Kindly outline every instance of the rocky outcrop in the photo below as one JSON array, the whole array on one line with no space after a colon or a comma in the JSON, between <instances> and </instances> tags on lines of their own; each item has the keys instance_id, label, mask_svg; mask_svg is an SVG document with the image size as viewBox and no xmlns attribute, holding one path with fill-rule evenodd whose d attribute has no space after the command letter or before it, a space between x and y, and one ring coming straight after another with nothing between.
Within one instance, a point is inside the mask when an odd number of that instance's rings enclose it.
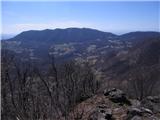
<instances>
[{"instance_id":1,"label":"rocky outcrop","mask_svg":"<svg viewBox=\"0 0 160 120\"><path fill-rule=\"evenodd\" d=\"M131 105L131 103L127 97L126 96L124 92L118 89L114 88L107 90L104 91L104 95L108 97L109 97L109 98L112 102L119 103L121 105L125 104L130 105Z\"/></svg>"},{"instance_id":2,"label":"rocky outcrop","mask_svg":"<svg viewBox=\"0 0 160 120\"><path fill-rule=\"evenodd\" d=\"M132 107L128 109L127 114L127 120L133 120L131 119L136 120L144 118L143 117L143 116L147 116L149 119L149 117L153 117L153 113L150 109L142 107L138 108L134 107Z\"/></svg>"},{"instance_id":3,"label":"rocky outcrop","mask_svg":"<svg viewBox=\"0 0 160 120\"><path fill-rule=\"evenodd\" d=\"M129 99L125 93L121 90L115 88L111 88L113 89L105 90L103 94L96 95L91 98L90 98L78 105L79 106L77 108L80 114L80 111L83 111L83 115L81 120L160 120L160 116L159 107L160 107L159 102L159 97L149 97L142 101L141 101L134 99Z\"/></svg>"}]
</instances>

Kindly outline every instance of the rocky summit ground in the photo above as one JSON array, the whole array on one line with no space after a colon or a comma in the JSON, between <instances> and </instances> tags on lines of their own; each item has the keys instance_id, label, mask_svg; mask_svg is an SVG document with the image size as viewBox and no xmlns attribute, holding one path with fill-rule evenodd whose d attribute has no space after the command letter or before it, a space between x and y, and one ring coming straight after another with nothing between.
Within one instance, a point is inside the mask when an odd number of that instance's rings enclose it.
<instances>
[{"instance_id":1,"label":"rocky summit ground","mask_svg":"<svg viewBox=\"0 0 160 120\"><path fill-rule=\"evenodd\" d=\"M70 119L77 120L160 120L160 97L156 96L150 96L145 99L141 101L134 99L130 99L121 90L113 88L113 89L106 90L103 94L99 94L92 97L81 103L77 106L75 107L74 112L73 111L70 115Z\"/></svg>"}]
</instances>

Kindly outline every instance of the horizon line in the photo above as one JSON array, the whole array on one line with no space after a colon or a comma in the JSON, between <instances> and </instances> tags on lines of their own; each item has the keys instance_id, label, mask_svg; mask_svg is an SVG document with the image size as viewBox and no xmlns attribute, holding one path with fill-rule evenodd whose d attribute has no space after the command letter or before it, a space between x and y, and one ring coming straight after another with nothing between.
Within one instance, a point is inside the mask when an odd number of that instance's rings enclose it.
<instances>
[{"instance_id":1,"label":"horizon line","mask_svg":"<svg viewBox=\"0 0 160 120\"><path fill-rule=\"evenodd\" d=\"M51 30L62 29L60 30L71 29L87 29L96 30L102 32L111 33L117 35L121 35L133 32L156 32L160 33L160 31L152 30L128 30L128 32L122 32L126 30L119 31L119 30L116 32L115 32L111 30L112 31L107 31L99 29L86 27L68 27L66 28L56 28L52 29L48 28L39 30L40 29L35 29L25 30L18 33L0 33L1 39L3 35L11 35L15 36L20 34L24 32L33 31L40 31Z\"/></svg>"}]
</instances>

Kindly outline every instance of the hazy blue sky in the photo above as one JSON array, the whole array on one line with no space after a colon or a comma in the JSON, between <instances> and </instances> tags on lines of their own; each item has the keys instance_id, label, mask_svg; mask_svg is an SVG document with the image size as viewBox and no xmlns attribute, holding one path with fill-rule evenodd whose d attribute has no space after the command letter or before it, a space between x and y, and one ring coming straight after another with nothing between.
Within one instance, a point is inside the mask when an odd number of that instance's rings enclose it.
<instances>
[{"instance_id":1,"label":"hazy blue sky","mask_svg":"<svg viewBox=\"0 0 160 120\"><path fill-rule=\"evenodd\" d=\"M36 29L35 30L60 28L75 27L86 27L95 28L100 30L107 31L115 33L123 33L133 31L158 31L160 21L158 17L160 15L159 11L160 3L156 2L112 2L2 2L2 34L16 34L26 30Z\"/></svg>"}]
</instances>

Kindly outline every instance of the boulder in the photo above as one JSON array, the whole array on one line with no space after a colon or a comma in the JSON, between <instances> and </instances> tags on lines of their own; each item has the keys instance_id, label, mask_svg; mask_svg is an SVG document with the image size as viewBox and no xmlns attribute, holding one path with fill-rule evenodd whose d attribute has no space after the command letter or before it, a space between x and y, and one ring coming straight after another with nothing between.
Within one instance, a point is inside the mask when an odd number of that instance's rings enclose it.
<instances>
[{"instance_id":1,"label":"boulder","mask_svg":"<svg viewBox=\"0 0 160 120\"><path fill-rule=\"evenodd\" d=\"M113 92L117 90L116 88L110 88L112 89L108 89L104 90L104 95L107 96L111 93L109 92Z\"/></svg>"},{"instance_id":2,"label":"boulder","mask_svg":"<svg viewBox=\"0 0 160 120\"><path fill-rule=\"evenodd\" d=\"M152 115L153 113L150 109L142 107L141 109L143 113L147 113Z\"/></svg>"},{"instance_id":3,"label":"boulder","mask_svg":"<svg viewBox=\"0 0 160 120\"><path fill-rule=\"evenodd\" d=\"M128 114L129 114L133 116L137 115L138 116L142 116L142 112L141 109L137 108L130 108L127 113Z\"/></svg>"},{"instance_id":4,"label":"boulder","mask_svg":"<svg viewBox=\"0 0 160 120\"><path fill-rule=\"evenodd\" d=\"M158 96L150 96L145 99L141 101L143 102L141 102L143 107L147 108L153 111L153 113L160 113L160 97Z\"/></svg>"},{"instance_id":5,"label":"boulder","mask_svg":"<svg viewBox=\"0 0 160 120\"><path fill-rule=\"evenodd\" d=\"M140 108L130 107L132 108L129 108L128 112L127 110L127 120L157 120L157 119L156 115L155 117L152 111L150 109L142 107ZM153 118L155 119L152 119Z\"/></svg>"},{"instance_id":6,"label":"boulder","mask_svg":"<svg viewBox=\"0 0 160 120\"><path fill-rule=\"evenodd\" d=\"M106 108L104 107L98 106L96 110L92 112L88 119L91 120L114 120L113 116L112 115L112 110L110 108Z\"/></svg>"},{"instance_id":7,"label":"boulder","mask_svg":"<svg viewBox=\"0 0 160 120\"><path fill-rule=\"evenodd\" d=\"M160 96L148 96L146 99L154 103L160 103Z\"/></svg>"},{"instance_id":8,"label":"boulder","mask_svg":"<svg viewBox=\"0 0 160 120\"><path fill-rule=\"evenodd\" d=\"M140 116L138 117L142 116L142 111L140 109L136 108L130 108L127 112L127 120L131 120L132 119L136 116ZM135 118L135 120L136 120L136 119Z\"/></svg>"},{"instance_id":9,"label":"boulder","mask_svg":"<svg viewBox=\"0 0 160 120\"><path fill-rule=\"evenodd\" d=\"M113 119L112 116L112 110L111 109L107 109L103 111L106 111L104 112L105 116L105 119L108 120L112 120Z\"/></svg>"},{"instance_id":10,"label":"boulder","mask_svg":"<svg viewBox=\"0 0 160 120\"><path fill-rule=\"evenodd\" d=\"M131 105L131 103L127 98L125 94L124 95L123 91L120 90L115 88L111 88L113 89L106 90L104 91L104 95L109 97L110 100L115 103L119 103L121 105L125 104L130 105Z\"/></svg>"}]
</instances>

